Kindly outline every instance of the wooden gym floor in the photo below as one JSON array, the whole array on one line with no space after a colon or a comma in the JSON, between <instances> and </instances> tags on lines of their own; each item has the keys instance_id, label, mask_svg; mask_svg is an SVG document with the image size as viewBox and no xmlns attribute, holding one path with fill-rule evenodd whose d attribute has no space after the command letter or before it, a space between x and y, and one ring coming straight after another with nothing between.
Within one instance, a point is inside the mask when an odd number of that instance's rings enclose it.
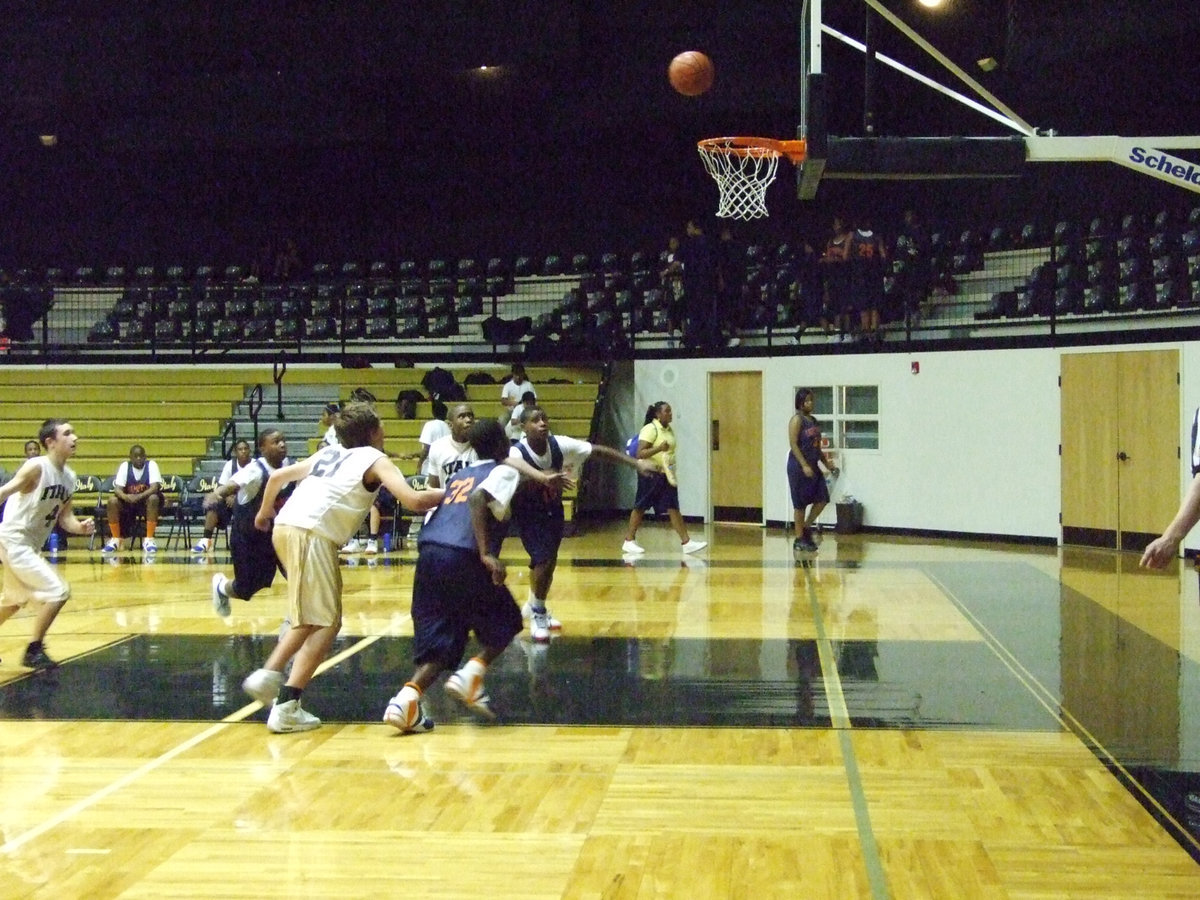
<instances>
[{"instance_id":1,"label":"wooden gym floor","mask_svg":"<svg viewBox=\"0 0 1200 900\"><path fill-rule=\"evenodd\" d=\"M1131 554L827 534L816 563L797 566L783 532L743 526L696 526L711 547L682 560L668 527L650 522L642 530L645 558L621 559L621 524L610 522L565 541L551 606L566 627L547 648L516 641L488 674L499 725L479 725L430 691L433 733L401 737L379 720L387 700L411 671L409 603L415 550L347 559L344 632L304 701L326 724L312 733L275 736L265 731L265 712L241 693L240 680L266 657L281 621L282 584L218 620L209 605L209 580L228 560L195 561L184 551L114 558L72 548L60 563L75 593L47 640L62 669L33 677L18 665L30 625L24 613L0 628L0 898L239 897L1133 898L1200 896L1200 614L1191 569L1164 574L1140 573ZM528 582L519 541L509 540L505 554L515 595L524 600Z\"/></svg>"}]
</instances>

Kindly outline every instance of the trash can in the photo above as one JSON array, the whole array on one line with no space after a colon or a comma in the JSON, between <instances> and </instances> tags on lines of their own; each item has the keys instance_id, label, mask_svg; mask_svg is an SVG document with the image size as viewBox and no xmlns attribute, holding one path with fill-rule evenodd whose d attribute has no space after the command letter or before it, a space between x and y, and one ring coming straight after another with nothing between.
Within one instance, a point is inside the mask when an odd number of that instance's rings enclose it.
<instances>
[{"instance_id":1,"label":"trash can","mask_svg":"<svg viewBox=\"0 0 1200 900\"><path fill-rule=\"evenodd\" d=\"M855 534L861 531L863 520L863 505L853 499L836 503L836 518L835 533L842 535Z\"/></svg>"}]
</instances>

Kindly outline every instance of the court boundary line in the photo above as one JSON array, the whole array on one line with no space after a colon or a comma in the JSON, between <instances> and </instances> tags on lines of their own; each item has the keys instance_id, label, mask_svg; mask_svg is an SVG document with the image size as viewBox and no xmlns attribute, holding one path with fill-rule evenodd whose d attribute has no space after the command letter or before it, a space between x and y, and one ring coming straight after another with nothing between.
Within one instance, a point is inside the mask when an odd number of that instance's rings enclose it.
<instances>
[{"instance_id":1,"label":"court boundary line","mask_svg":"<svg viewBox=\"0 0 1200 900\"><path fill-rule=\"evenodd\" d=\"M1061 702L963 603L952 590L932 572L926 572L928 576L969 621L978 629L989 647L1018 680L1064 729L1075 736L1098 760L1107 769L1145 806L1149 806L1153 811L1170 825L1170 829L1164 828L1169 834L1172 829L1177 833L1176 842L1189 844L1200 855L1200 841L1161 804L1129 771Z\"/></svg>"},{"instance_id":2,"label":"court boundary line","mask_svg":"<svg viewBox=\"0 0 1200 900\"><path fill-rule=\"evenodd\" d=\"M264 706L260 701L253 701L200 732L74 803L33 827L0 845L0 855L10 855L29 843L74 818L98 803L168 763L234 724L240 723ZM314 674L314 678L376 642L385 635L372 635L362 639L321 663Z\"/></svg>"},{"instance_id":3,"label":"court boundary line","mask_svg":"<svg viewBox=\"0 0 1200 900\"><path fill-rule=\"evenodd\" d=\"M87 658L87 657L131 641L144 635L144 633L130 633L119 636L104 643L71 656L58 659L59 667L68 663ZM48 673L51 678L55 670L31 670L16 674L11 678L0 680L0 689L15 684L24 680L39 677L45 677Z\"/></svg>"},{"instance_id":4,"label":"court boundary line","mask_svg":"<svg viewBox=\"0 0 1200 900\"><path fill-rule=\"evenodd\" d=\"M826 696L830 711L831 725L838 737L839 749L841 753L865 869L873 898L880 900L892 897L870 818L870 813L850 734L853 727L849 714L831 641L826 632L812 576L812 565L799 567L804 576L813 622Z\"/></svg>"}]
</instances>

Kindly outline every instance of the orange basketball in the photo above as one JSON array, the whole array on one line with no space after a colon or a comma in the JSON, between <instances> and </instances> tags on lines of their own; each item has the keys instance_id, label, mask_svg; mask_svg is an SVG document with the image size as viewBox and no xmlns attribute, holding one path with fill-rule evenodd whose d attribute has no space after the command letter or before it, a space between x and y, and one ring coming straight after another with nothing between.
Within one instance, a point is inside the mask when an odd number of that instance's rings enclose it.
<instances>
[{"instance_id":1,"label":"orange basketball","mask_svg":"<svg viewBox=\"0 0 1200 900\"><path fill-rule=\"evenodd\" d=\"M686 96L696 96L704 93L712 87L716 71L711 61L705 54L698 51L686 51L677 55L671 62L668 69L668 77L673 88L679 93Z\"/></svg>"}]
</instances>

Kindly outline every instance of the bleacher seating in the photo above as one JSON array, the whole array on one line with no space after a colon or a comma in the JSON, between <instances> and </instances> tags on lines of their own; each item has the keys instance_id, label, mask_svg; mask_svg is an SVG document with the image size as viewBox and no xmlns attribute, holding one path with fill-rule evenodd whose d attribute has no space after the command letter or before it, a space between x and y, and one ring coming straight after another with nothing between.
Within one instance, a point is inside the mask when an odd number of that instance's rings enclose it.
<instances>
[{"instance_id":1,"label":"bleacher seating","mask_svg":"<svg viewBox=\"0 0 1200 900\"><path fill-rule=\"evenodd\" d=\"M415 354L477 351L492 343L514 353L535 345L543 353L585 359L631 346L670 350L675 336L660 277L661 250L612 248L503 255L481 253L420 258L319 261L288 283L259 283L239 260L193 266L120 263L10 270L14 284L47 297L62 291L60 309L84 294L106 297L109 304L70 340L48 339L92 351L193 354L236 348L266 354L277 348L381 352L402 343ZM934 223L920 268L931 277L914 296L910 259L896 256L884 282L883 331L897 333L918 322L928 338L941 332L962 336L961 327L1055 318L1156 315L1191 309L1200 283L1200 205L1045 221ZM779 340L815 309L796 266L798 241L759 239L747 251L739 321L749 342ZM1021 290L1039 268L1049 262L1054 279L1048 289Z\"/></svg>"}]
</instances>

